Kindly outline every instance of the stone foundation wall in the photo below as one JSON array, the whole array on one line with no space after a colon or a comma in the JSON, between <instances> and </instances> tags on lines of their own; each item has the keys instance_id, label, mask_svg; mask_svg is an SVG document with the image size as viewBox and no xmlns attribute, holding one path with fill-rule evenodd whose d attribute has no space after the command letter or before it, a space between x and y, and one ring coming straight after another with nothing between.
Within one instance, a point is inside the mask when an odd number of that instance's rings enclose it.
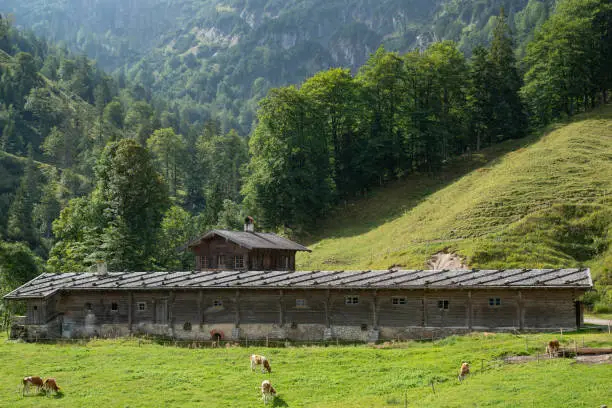
<instances>
[{"instance_id":1,"label":"stone foundation wall","mask_svg":"<svg viewBox=\"0 0 612 408\"><path fill-rule=\"evenodd\" d=\"M466 327L424 327L420 326L404 327L380 327L376 329L359 326L333 325L329 328L322 324L286 324L282 326L275 324L243 324L236 328L233 324L205 324L192 326L143 323L132 324L131 331L128 324L94 324L90 321L84 324L67 319L58 319L43 325L23 325L13 324L10 337L16 339L20 338L29 341L54 338L80 338L95 337L110 338L134 335L148 335L170 337L181 340L208 341L218 338L223 341L268 340L284 340L312 342L337 340L342 341L373 342L380 340L398 339L399 340L439 338L452 335L463 335L472 331L507 332L517 331L517 327L504 327L492 329L485 327L476 327L471 330ZM525 328L522 332L548 332L551 328ZM571 327L564 327L564 331L576 330Z\"/></svg>"}]
</instances>

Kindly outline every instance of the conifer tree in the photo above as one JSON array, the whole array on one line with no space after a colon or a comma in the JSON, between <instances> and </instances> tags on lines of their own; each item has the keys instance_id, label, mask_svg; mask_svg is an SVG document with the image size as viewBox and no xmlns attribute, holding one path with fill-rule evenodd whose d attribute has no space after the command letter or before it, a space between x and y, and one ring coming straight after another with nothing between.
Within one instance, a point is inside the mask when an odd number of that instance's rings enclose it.
<instances>
[{"instance_id":1,"label":"conifer tree","mask_svg":"<svg viewBox=\"0 0 612 408\"><path fill-rule=\"evenodd\" d=\"M521 78L517 69L512 34L502 7L494 29L493 38L489 54L489 58L493 68L492 108L493 119L490 137L495 139L491 143L509 138L515 138L524 136L527 128L525 112L519 94L522 84Z\"/></svg>"},{"instance_id":2,"label":"conifer tree","mask_svg":"<svg viewBox=\"0 0 612 408\"><path fill-rule=\"evenodd\" d=\"M30 144L28 147L28 156L23 175L8 213L8 226L7 230L9 238L14 241L23 241L28 243L32 249L39 242L33 224L33 209L39 195L36 166L33 157L33 151Z\"/></svg>"}]
</instances>

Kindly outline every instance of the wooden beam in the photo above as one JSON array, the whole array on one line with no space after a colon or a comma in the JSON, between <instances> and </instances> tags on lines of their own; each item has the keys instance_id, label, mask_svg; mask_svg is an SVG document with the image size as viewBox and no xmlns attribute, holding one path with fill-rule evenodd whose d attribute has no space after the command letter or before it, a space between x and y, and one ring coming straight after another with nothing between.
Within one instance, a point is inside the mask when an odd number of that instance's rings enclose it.
<instances>
[{"instance_id":1,"label":"wooden beam","mask_svg":"<svg viewBox=\"0 0 612 408\"><path fill-rule=\"evenodd\" d=\"M373 321L372 323L373 329L378 329L378 312L377 314L378 302L377 291L375 290L373 291L372 306L372 317Z\"/></svg>"},{"instance_id":2,"label":"wooden beam","mask_svg":"<svg viewBox=\"0 0 612 408\"><path fill-rule=\"evenodd\" d=\"M522 291L518 290L517 301L517 310L518 316L519 330L523 330L524 328L524 300L522 295Z\"/></svg>"},{"instance_id":3,"label":"wooden beam","mask_svg":"<svg viewBox=\"0 0 612 408\"><path fill-rule=\"evenodd\" d=\"M203 322L203 312L202 308L203 300L203 291L199 289L198 293L197 304L197 311L198 325L201 325Z\"/></svg>"},{"instance_id":4,"label":"wooden beam","mask_svg":"<svg viewBox=\"0 0 612 408\"><path fill-rule=\"evenodd\" d=\"M130 291L128 294L128 329L131 333L132 330L133 316L133 292Z\"/></svg>"},{"instance_id":5,"label":"wooden beam","mask_svg":"<svg viewBox=\"0 0 612 408\"><path fill-rule=\"evenodd\" d=\"M425 288L423 291L423 318L422 316L423 327L428 327L428 323L427 304L427 293Z\"/></svg>"},{"instance_id":6,"label":"wooden beam","mask_svg":"<svg viewBox=\"0 0 612 408\"><path fill-rule=\"evenodd\" d=\"M168 322L171 328L173 334L174 332L174 306L176 295L174 291L170 291L169 297L168 314Z\"/></svg>"},{"instance_id":7,"label":"wooden beam","mask_svg":"<svg viewBox=\"0 0 612 408\"><path fill-rule=\"evenodd\" d=\"M155 324L157 323L157 315L156 317L157 311L156 304L156 300L154 297L152 300L152 323Z\"/></svg>"},{"instance_id":8,"label":"wooden beam","mask_svg":"<svg viewBox=\"0 0 612 408\"><path fill-rule=\"evenodd\" d=\"M235 327L238 328L240 324L240 291L238 290L236 290L235 299L236 310L235 311Z\"/></svg>"},{"instance_id":9,"label":"wooden beam","mask_svg":"<svg viewBox=\"0 0 612 408\"><path fill-rule=\"evenodd\" d=\"M330 291L328 288L326 291L326 297L324 301L325 315L325 323L327 328L331 328L330 319L330 312L331 314L330 306L331 308L330 301Z\"/></svg>"},{"instance_id":10,"label":"wooden beam","mask_svg":"<svg viewBox=\"0 0 612 408\"><path fill-rule=\"evenodd\" d=\"M466 320L467 318L467 324L466 324L469 330L472 330L473 324L473 316L472 309L473 311L472 295L472 291L468 290L467 313Z\"/></svg>"},{"instance_id":11,"label":"wooden beam","mask_svg":"<svg viewBox=\"0 0 612 408\"><path fill-rule=\"evenodd\" d=\"M284 323L284 293L282 289L280 290L279 291L279 325L282 327Z\"/></svg>"}]
</instances>

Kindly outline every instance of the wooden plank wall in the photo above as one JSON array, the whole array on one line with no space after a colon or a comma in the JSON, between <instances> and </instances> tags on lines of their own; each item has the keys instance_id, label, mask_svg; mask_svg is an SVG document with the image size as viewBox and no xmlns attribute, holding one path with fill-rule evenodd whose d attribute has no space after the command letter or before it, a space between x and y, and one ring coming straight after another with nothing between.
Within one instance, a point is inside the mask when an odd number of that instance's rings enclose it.
<instances>
[{"instance_id":1,"label":"wooden plank wall","mask_svg":"<svg viewBox=\"0 0 612 408\"><path fill-rule=\"evenodd\" d=\"M280 290L267 290L249 291L245 290L240 292L239 301L239 315L241 324L258 324L262 323L275 324L280 324Z\"/></svg>"},{"instance_id":2,"label":"wooden plank wall","mask_svg":"<svg viewBox=\"0 0 612 408\"><path fill-rule=\"evenodd\" d=\"M495 329L500 327L539 328L576 327L574 300L577 294L570 290L384 290L335 290L275 289L255 290L229 289L211 290L108 291L76 292L51 298L46 302L32 300L27 302L27 324L44 324L49 317L61 313L75 324L84 324L88 312L87 303L91 304L91 310L95 316L95 324L129 324L150 323L195 324L315 324L347 326L390 327L466 327ZM359 304L346 304L345 296L358 296ZM438 303L441 299L449 302L449 310L440 310ZM406 304L393 304L392 297L406 297ZM489 298L501 298L500 306L489 306ZM304 299L306 303L303 307L296 303L297 299ZM146 310L139 310L138 302L144 302ZM118 311L112 311L112 303L117 303ZM167 316L157 316L161 309ZM222 302L220 306L213 305L215 300Z\"/></svg>"},{"instance_id":3,"label":"wooden plank wall","mask_svg":"<svg viewBox=\"0 0 612 408\"><path fill-rule=\"evenodd\" d=\"M322 324L326 325L325 304L327 300L327 295L325 291L291 290L284 290L282 298L283 316L283 324ZM306 301L306 306L297 306L296 299L302 299Z\"/></svg>"},{"instance_id":4,"label":"wooden plank wall","mask_svg":"<svg viewBox=\"0 0 612 408\"><path fill-rule=\"evenodd\" d=\"M570 290L524 290L522 292L524 299L524 320L526 328L545 328L576 327L576 315L574 301L576 295Z\"/></svg>"}]
</instances>

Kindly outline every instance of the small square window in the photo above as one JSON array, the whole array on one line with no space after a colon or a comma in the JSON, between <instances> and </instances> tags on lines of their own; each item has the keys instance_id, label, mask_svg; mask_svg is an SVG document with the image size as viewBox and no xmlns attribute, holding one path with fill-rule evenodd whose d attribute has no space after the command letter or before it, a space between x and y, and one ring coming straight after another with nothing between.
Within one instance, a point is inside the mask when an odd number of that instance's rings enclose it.
<instances>
[{"instance_id":1,"label":"small square window","mask_svg":"<svg viewBox=\"0 0 612 408\"><path fill-rule=\"evenodd\" d=\"M114 312L118 312L118 304L116 303L112 303L111 306L111 311Z\"/></svg>"},{"instance_id":2,"label":"small square window","mask_svg":"<svg viewBox=\"0 0 612 408\"><path fill-rule=\"evenodd\" d=\"M146 309L146 302L138 302L137 305L137 310L140 311L145 311Z\"/></svg>"},{"instance_id":3,"label":"small square window","mask_svg":"<svg viewBox=\"0 0 612 408\"><path fill-rule=\"evenodd\" d=\"M236 269L240 269L244 268L244 256L242 255L238 255L234 257L234 268Z\"/></svg>"},{"instance_id":4,"label":"small square window","mask_svg":"<svg viewBox=\"0 0 612 408\"><path fill-rule=\"evenodd\" d=\"M296 299L296 307L299 308L303 308L307 307L306 299Z\"/></svg>"},{"instance_id":5,"label":"small square window","mask_svg":"<svg viewBox=\"0 0 612 408\"><path fill-rule=\"evenodd\" d=\"M358 304L359 302L359 297L357 296L345 296L345 304Z\"/></svg>"},{"instance_id":6,"label":"small square window","mask_svg":"<svg viewBox=\"0 0 612 408\"><path fill-rule=\"evenodd\" d=\"M34 312L35 311L39 310L38 309L38 308L35 304L33 307Z\"/></svg>"},{"instance_id":7,"label":"small square window","mask_svg":"<svg viewBox=\"0 0 612 408\"><path fill-rule=\"evenodd\" d=\"M223 305L223 304L222 300L218 299L214 300L213 301L213 307L222 307Z\"/></svg>"},{"instance_id":8,"label":"small square window","mask_svg":"<svg viewBox=\"0 0 612 408\"><path fill-rule=\"evenodd\" d=\"M392 304L395 305L403 305L407 304L407 299L404 297L392 297Z\"/></svg>"},{"instance_id":9,"label":"small square window","mask_svg":"<svg viewBox=\"0 0 612 408\"><path fill-rule=\"evenodd\" d=\"M447 300L439 300L438 303L438 308L441 310L448 310L449 308L449 301Z\"/></svg>"},{"instance_id":10,"label":"small square window","mask_svg":"<svg viewBox=\"0 0 612 408\"><path fill-rule=\"evenodd\" d=\"M501 306L501 298L489 298L489 306L492 307L497 307Z\"/></svg>"}]
</instances>

